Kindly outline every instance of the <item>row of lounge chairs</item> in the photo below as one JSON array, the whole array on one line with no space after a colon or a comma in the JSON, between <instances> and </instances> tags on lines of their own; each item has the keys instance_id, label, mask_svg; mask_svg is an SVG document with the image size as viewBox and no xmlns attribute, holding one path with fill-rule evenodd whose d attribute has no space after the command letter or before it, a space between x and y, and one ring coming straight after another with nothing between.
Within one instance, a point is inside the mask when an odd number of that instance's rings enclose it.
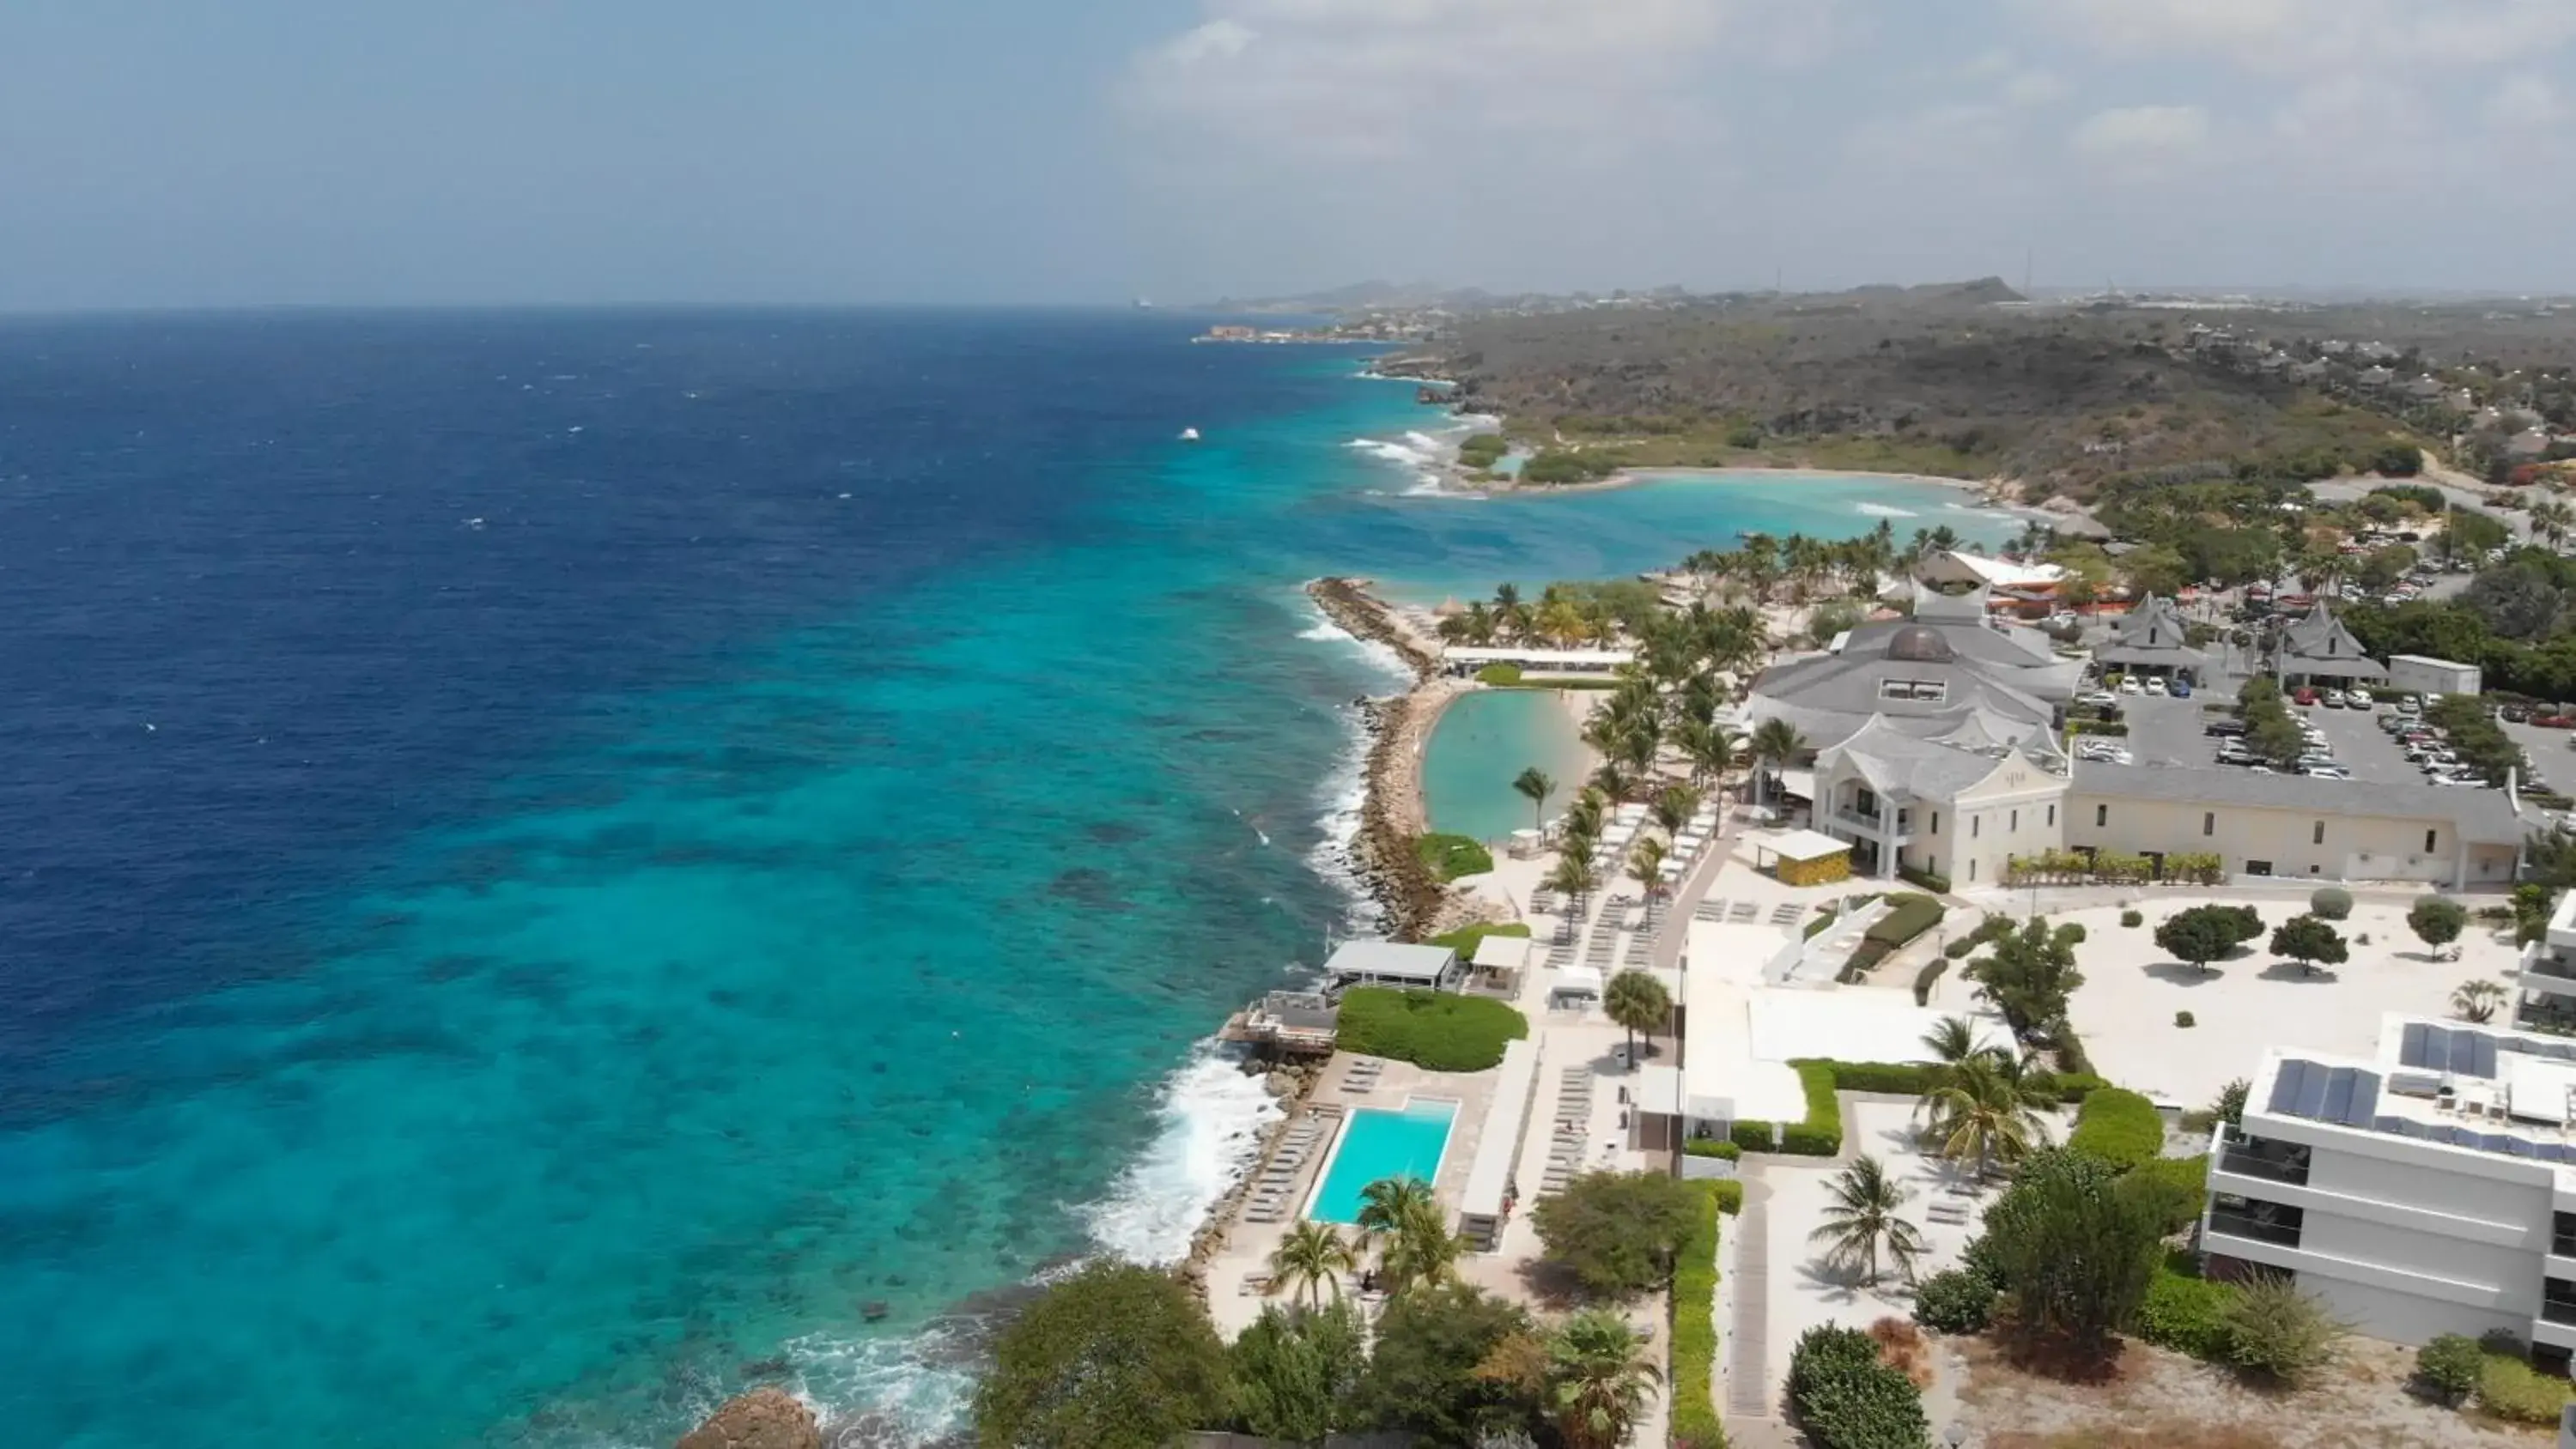
<instances>
[{"instance_id":1,"label":"row of lounge chairs","mask_svg":"<svg viewBox=\"0 0 2576 1449\"><path fill-rule=\"evenodd\" d=\"M1255 1176L1245 1216L1252 1223L1276 1223L1287 1215L1297 1179L1308 1157L1322 1139L1325 1124L1310 1117L1291 1124L1283 1134L1278 1151L1263 1165Z\"/></svg>"},{"instance_id":2,"label":"row of lounge chairs","mask_svg":"<svg viewBox=\"0 0 2576 1449\"><path fill-rule=\"evenodd\" d=\"M1749 924L1754 922L1759 912L1758 903L1751 901L1731 901L1725 898L1712 898L1703 899L1693 912L1696 920L1715 923Z\"/></svg>"},{"instance_id":3,"label":"row of lounge chairs","mask_svg":"<svg viewBox=\"0 0 2576 1449\"><path fill-rule=\"evenodd\" d=\"M1540 1189L1542 1196L1562 1190L1574 1175L1583 1170L1583 1158L1588 1142L1588 1126L1592 1109L1592 1074L1588 1066L1578 1065L1562 1068L1548 1158Z\"/></svg>"},{"instance_id":4,"label":"row of lounge chairs","mask_svg":"<svg viewBox=\"0 0 2576 1449\"><path fill-rule=\"evenodd\" d=\"M1384 1065L1383 1061L1375 1058L1361 1058L1346 1071L1340 1090L1346 1093L1363 1093L1373 1090L1377 1084Z\"/></svg>"}]
</instances>

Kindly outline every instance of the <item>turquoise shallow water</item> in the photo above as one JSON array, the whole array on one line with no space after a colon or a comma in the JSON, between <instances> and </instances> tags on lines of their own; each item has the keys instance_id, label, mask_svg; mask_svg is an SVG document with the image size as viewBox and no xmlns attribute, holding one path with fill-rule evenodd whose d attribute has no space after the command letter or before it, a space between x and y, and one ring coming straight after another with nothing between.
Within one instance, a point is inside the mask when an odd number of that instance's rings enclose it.
<instances>
[{"instance_id":1,"label":"turquoise shallow water","mask_svg":"<svg viewBox=\"0 0 2576 1449\"><path fill-rule=\"evenodd\" d=\"M1797 516L1867 527L1859 504L1936 510L1946 491L1697 486L1487 503L1409 496L1410 474L1347 444L1438 422L1339 354L1187 346L1182 325L1132 318L819 316L157 321L0 336L0 366L47 405L15 420L0 457L0 556L14 752L0 781L0 891L13 946L0 971L0 1421L27 1444L175 1449L286 1441L405 1448L664 1444L759 1367L842 1413L882 1405L919 1430L954 1423L972 1347L959 1307L1074 1253L1177 1254L1262 1109L1257 1086L1194 1055L1231 1006L1320 958L1327 931L1355 925L1332 866L1356 774L1351 696L1388 687L1386 667L1321 623L1298 584L1322 571L1375 573L1420 594L1641 569Z\"/></svg>"},{"instance_id":2,"label":"turquoise shallow water","mask_svg":"<svg viewBox=\"0 0 2576 1449\"><path fill-rule=\"evenodd\" d=\"M1432 830L1493 842L1536 823L1531 802L1510 787L1526 768L1537 766L1559 786L1546 802L1549 812L1561 811L1580 786L1586 754L1571 716L1557 694L1536 690L1482 690L1459 696L1442 712L1424 752L1423 771L1425 804Z\"/></svg>"},{"instance_id":3,"label":"turquoise shallow water","mask_svg":"<svg viewBox=\"0 0 2576 1449\"><path fill-rule=\"evenodd\" d=\"M1362 1108L1350 1114L1326 1175L1306 1215L1329 1223L1354 1224L1358 1219L1363 1191L1372 1183L1397 1177L1435 1181L1457 1111L1454 1101L1415 1098L1400 1111Z\"/></svg>"}]
</instances>

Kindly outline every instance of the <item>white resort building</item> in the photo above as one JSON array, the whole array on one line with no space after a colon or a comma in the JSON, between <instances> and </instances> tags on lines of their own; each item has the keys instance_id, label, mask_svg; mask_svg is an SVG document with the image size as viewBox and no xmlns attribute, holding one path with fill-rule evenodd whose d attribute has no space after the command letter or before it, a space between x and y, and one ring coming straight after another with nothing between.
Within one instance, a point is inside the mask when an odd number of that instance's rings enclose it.
<instances>
[{"instance_id":1,"label":"white resort building","mask_svg":"<svg viewBox=\"0 0 2576 1449\"><path fill-rule=\"evenodd\" d=\"M2259 1267L2286 1272L2367 1336L2419 1345L2440 1334L2510 1330L2563 1369L2576 1341L2576 1086L2576 1040L2390 1015L2375 1057L2344 1059L2274 1049L2256 1071L2241 1122L2213 1144L2203 1242L2215 1276Z\"/></svg>"}]
</instances>

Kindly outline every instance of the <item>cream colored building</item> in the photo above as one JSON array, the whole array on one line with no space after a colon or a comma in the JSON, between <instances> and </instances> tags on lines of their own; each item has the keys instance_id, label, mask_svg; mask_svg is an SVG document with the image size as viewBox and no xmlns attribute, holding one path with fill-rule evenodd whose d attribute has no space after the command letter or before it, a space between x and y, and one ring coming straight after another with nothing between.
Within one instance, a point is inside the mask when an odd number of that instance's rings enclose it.
<instances>
[{"instance_id":1,"label":"cream colored building","mask_svg":"<svg viewBox=\"0 0 2576 1449\"><path fill-rule=\"evenodd\" d=\"M1999 883L2010 857L2063 848L2067 762L2040 741L2033 747L1954 733L1945 739L1921 739L1885 719L1875 719L1845 741L1819 754L1815 775L1814 828L1853 844L1857 871L1887 879L1903 869L1939 875L1961 889Z\"/></svg>"},{"instance_id":2,"label":"cream colored building","mask_svg":"<svg viewBox=\"0 0 2576 1449\"><path fill-rule=\"evenodd\" d=\"M2078 765L2070 791L2066 847L2158 856L2215 852L2230 875L2365 881L2419 881L2459 888L2511 885L2517 872L2524 832L2506 791L2330 780L2182 767L2122 766L2087 761Z\"/></svg>"}]
</instances>

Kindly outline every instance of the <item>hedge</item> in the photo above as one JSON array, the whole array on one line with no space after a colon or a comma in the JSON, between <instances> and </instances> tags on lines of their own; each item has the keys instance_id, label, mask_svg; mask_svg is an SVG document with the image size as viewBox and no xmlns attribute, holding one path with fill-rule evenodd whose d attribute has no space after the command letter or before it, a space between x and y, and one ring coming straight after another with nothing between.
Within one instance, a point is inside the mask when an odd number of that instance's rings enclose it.
<instances>
[{"instance_id":1,"label":"hedge","mask_svg":"<svg viewBox=\"0 0 2576 1449\"><path fill-rule=\"evenodd\" d=\"M2169 1254L2166 1263L2160 1267L2130 1328L2135 1335L2146 1342L2210 1362L2225 1362L2230 1343L2225 1314L2238 1292L2231 1285L2210 1281L2187 1269L2188 1255Z\"/></svg>"},{"instance_id":2,"label":"hedge","mask_svg":"<svg viewBox=\"0 0 2576 1449\"><path fill-rule=\"evenodd\" d=\"M1837 1074L1833 1063L1812 1060L1791 1062L1800 1077L1808 1109L1805 1122L1784 1125L1780 1150L1787 1155L1838 1157L1844 1136L1837 1097Z\"/></svg>"},{"instance_id":3,"label":"hedge","mask_svg":"<svg viewBox=\"0 0 2576 1449\"><path fill-rule=\"evenodd\" d=\"M2069 735L2082 736L2125 737L2131 732L2128 722L2078 718L2069 722Z\"/></svg>"},{"instance_id":4,"label":"hedge","mask_svg":"<svg viewBox=\"0 0 2576 1449\"><path fill-rule=\"evenodd\" d=\"M1683 1151L1686 1155L1732 1161L1740 1160L1743 1148L1732 1140L1712 1138L1694 1138L1686 1140Z\"/></svg>"},{"instance_id":5,"label":"hedge","mask_svg":"<svg viewBox=\"0 0 2576 1449\"><path fill-rule=\"evenodd\" d=\"M1836 1091L1921 1096L1933 1089L1940 1067L1917 1063L1852 1063L1821 1059L1794 1059L1789 1064L1799 1073L1809 1112L1803 1122L1782 1124L1777 1146L1772 1140L1773 1122L1743 1119L1732 1124L1731 1141L1744 1151L1830 1157L1838 1155L1844 1134ZM2109 1086L2099 1077L2077 1072L2037 1072L2028 1079L2036 1094L2061 1102L2086 1102ZM2161 1121L2156 1144L2161 1145Z\"/></svg>"},{"instance_id":6,"label":"hedge","mask_svg":"<svg viewBox=\"0 0 2576 1449\"><path fill-rule=\"evenodd\" d=\"M1730 1216L1740 1214L1743 1204L1745 1185L1741 1180L1714 1180L1712 1184L1720 1213Z\"/></svg>"},{"instance_id":7,"label":"hedge","mask_svg":"<svg viewBox=\"0 0 2576 1449\"><path fill-rule=\"evenodd\" d=\"M1740 1196L1741 1183L1693 1183L1701 1191L1702 1203L1693 1234L1680 1245L1672 1288L1671 1385L1671 1437L1678 1449L1723 1449L1725 1439L1711 1389L1718 1340L1714 1314L1718 1279L1717 1256L1721 1233L1719 1185L1736 1187Z\"/></svg>"},{"instance_id":8,"label":"hedge","mask_svg":"<svg viewBox=\"0 0 2576 1449\"><path fill-rule=\"evenodd\" d=\"M1865 939L1883 941L1892 949L1906 945L1939 923L1946 911L1939 901L1930 896L1909 893L1893 895L1888 898L1892 908L1888 914L1865 933Z\"/></svg>"},{"instance_id":9,"label":"hedge","mask_svg":"<svg viewBox=\"0 0 2576 1449\"><path fill-rule=\"evenodd\" d=\"M1947 895L1951 889L1951 881L1946 877L1928 870L1905 866L1900 866L1898 873L1902 879L1937 895Z\"/></svg>"},{"instance_id":10,"label":"hedge","mask_svg":"<svg viewBox=\"0 0 2576 1449\"><path fill-rule=\"evenodd\" d=\"M2566 1377L2540 1372L2515 1355L2489 1354L2479 1378L2477 1394L2480 1407L2500 1418L2520 1423L2556 1424L2573 1391Z\"/></svg>"},{"instance_id":11,"label":"hedge","mask_svg":"<svg viewBox=\"0 0 2576 1449\"><path fill-rule=\"evenodd\" d=\"M1345 991L1339 1001L1337 1045L1343 1051L1409 1062L1434 1071L1471 1073L1498 1066L1507 1042L1528 1036L1528 1022L1519 1011L1499 1001L1448 993L1361 987Z\"/></svg>"},{"instance_id":12,"label":"hedge","mask_svg":"<svg viewBox=\"0 0 2576 1449\"><path fill-rule=\"evenodd\" d=\"M1485 666L1477 671L1475 678L1482 684L1501 687L1518 686L1522 681L1522 671L1519 666L1506 663L1496 663Z\"/></svg>"},{"instance_id":13,"label":"hedge","mask_svg":"<svg viewBox=\"0 0 2576 1449\"><path fill-rule=\"evenodd\" d=\"M1919 971L1914 983L1914 996L1919 1006L1928 1006L1930 997L1938 982L1947 971L1951 957L1935 957Z\"/></svg>"},{"instance_id":14,"label":"hedge","mask_svg":"<svg viewBox=\"0 0 2576 1449\"><path fill-rule=\"evenodd\" d=\"M1488 873L1494 869L1494 862L1487 848L1472 838L1461 835L1434 833L1418 837L1415 844L1417 855L1444 881L1453 881L1466 876Z\"/></svg>"},{"instance_id":15,"label":"hedge","mask_svg":"<svg viewBox=\"0 0 2576 1449\"><path fill-rule=\"evenodd\" d=\"M2164 1136L2163 1122L2152 1102L2142 1095L2125 1089L2107 1088L2087 1095L2067 1144L2070 1149L2089 1153L2125 1170L2139 1166L2161 1155Z\"/></svg>"},{"instance_id":16,"label":"hedge","mask_svg":"<svg viewBox=\"0 0 2576 1449\"><path fill-rule=\"evenodd\" d=\"M1776 1150L1775 1123L1759 1119L1739 1119L1730 1124L1730 1141L1742 1151L1766 1152Z\"/></svg>"},{"instance_id":17,"label":"hedge","mask_svg":"<svg viewBox=\"0 0 2576 1449\"><path fill-rule=\"evenodd\" d=\"M2134 1167L2123 1180L2123 1187L2149 1203L2160 1213L2162 1230L2168 1236L2185 1231L2198 1222L2206 1205L2208 1160L2205 1155L2185 1158L2158 1157Z\"/></svg>"}]
</instances>

